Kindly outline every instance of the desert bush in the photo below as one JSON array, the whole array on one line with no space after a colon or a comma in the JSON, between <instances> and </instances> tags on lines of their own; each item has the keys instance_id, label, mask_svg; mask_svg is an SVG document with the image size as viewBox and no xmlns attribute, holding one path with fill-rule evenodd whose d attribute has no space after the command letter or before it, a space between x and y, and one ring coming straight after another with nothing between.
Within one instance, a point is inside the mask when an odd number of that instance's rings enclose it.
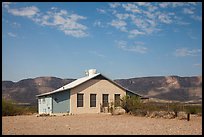
<instances>
[{"instance_id":1,"label":"desert bush","mask_svg":"<svg viewBox=\"0 0 204 137\"><path fill-rule=\"evenodd\" d=\"M121 104L120 104L122 108L127 112L125 113L132 112L132 113L136 112L137 109L141 108L142 103L141 102L140 98L137 96L131 96L125 95L127 96L122 97L121 102Z\"/></svg>"},{"instance_id":2,"label":"desert bush","mask_svg":"<svg viewBox=\"0 0 204 137\"><path fill-rule=\"evenodd\" d=\"M177 103L171 103L169 106L169 111L173 111L175 113L175 117L179 116L178 115L178 112L181 111L181 104Z\"/></svg>"},{"instance_id":3,"label":"desert bush","mask_svg":"<svg viewBox=\"0 0 204 137\"><path fill-rule=\"evenodd\" d=\"M13 116L18 115L29 114L36 113L37 111L37 106L19 106L15 105L15 102L11 100L7 100L3 98L2 99L2 116Z\"/></svg>"},{"instance_id":4,"label":"desert bush","mask_svg":"<svg viewBox=\"0 0 204 137\"><path fill-rule=\"evenodd\" d=\"M21 112L21 109L16 107L11 100L8 100L2 99L2 116L9 116L21 114L22 110Z\"/></svg>"},{"instance_id":5,"label":"desert bush","mask_svg":"<svg viewBox=\"0 0 204 137\"><path fill-rule=\"evenodd\" d=\"M146 116L148 114L147 110L141 109L135 109L137 110L133 110L132 113L133 115L138 116Z\"/></svg>"},{"instance_id":6,"label":"desert bush","mask_svg":"<svg viewBox=\"0 0 204 137\"><path fill-rule=\"evenodd\" d=\"M193 114L202 115L202 105L183 104L181 103L169 103L151 102L147 102L143 103L138 96L124 96L121 101L121 106L125 111L127 113L139 116L154 117L158 118L159 117L167 118L170 119L178 117L179 119L183 119L186 117L182 114L181 116L180 112L185 112L187 115L188 113Z\"/></svg>"},{"instance_id":7,"label":"desert bush","mask_svg":"<svg viewBox=\"0 0 204 137\"><path fill-rule=\"evenodd\" d=\"M202 106L198 106L188 105L187 107L186 105L184 110L186 113L195 114L202 113Z\"/></svg>"}]
</instances>

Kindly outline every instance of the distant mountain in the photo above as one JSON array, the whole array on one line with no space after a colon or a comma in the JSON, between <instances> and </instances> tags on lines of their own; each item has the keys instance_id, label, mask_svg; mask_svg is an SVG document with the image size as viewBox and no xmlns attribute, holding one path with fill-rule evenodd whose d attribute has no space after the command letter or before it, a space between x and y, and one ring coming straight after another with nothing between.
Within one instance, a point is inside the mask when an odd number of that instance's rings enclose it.
<instances>
[{"instance_id":1,"label":"distant mountain","mask_svg":"<svg viewBox=\"0 0 204 137\"><path fill-rule=\"evenodd\" d=\"M26 103L35 104L37 103L36 96L38 94L49 92L61 87L62 86L71 82L75 80L76 79L62 79L54 77L37 77L39 78L29 79L25 79L15 83L16 82L8 81L2 81L2 96L5 98L14 100L21 103Z\"/></svg>"},{"instance_id":2,"label":"distant mountain","mask_svg":"<svg viewBox=\"0 0 204 137\"><path fill-rule=\"evenodd\" d=\"M156 77L143 77L139 78L121 79L114 80L115 82L128 89L145 96L155 98L166 100L188 101L197 100L202 100L202 76L185 77L173 76L160 76ZM49 92L61 87L75 80L76 79L63 79L55 77L36 77L38 78L30 79L25 79L18 82L6 81L2 81L2 96L5 98L15 100L16 102L25 103L29 103L35 105L37 104L36 95L39 94Z\"/></svg>"},{"instance_id":3,"label":"distant mountain","mask_svg":"<svg viewBox=\"0 0 204 137\"><path fill-rule=\"evenodd\" d=\"M185 77L173 76L159 76L155 77L143 77L139 78L123 79L118 79L114 81L116 82L122 86L137 93L144 95L148 97L161 99L166 100L185 101L189 101L196 100L194 101L202 100L202 76Z\"/></svg>"}]
</instances>

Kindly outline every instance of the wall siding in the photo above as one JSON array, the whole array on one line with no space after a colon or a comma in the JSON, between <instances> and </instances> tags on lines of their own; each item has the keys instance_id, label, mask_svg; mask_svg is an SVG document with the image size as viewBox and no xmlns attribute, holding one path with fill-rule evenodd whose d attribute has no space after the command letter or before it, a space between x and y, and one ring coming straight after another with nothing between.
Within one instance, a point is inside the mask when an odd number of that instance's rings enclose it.
<instances>
[{"instance_id":1,"label":"wall siding","mask_svg":"<svg viewBox=\"0 0 204 137\"><path fill-rule=\"evenodd\" d=\"M53 111L51 112L56 113L65 113L70 112L70 90L65 90L67 91L58 92L52 95L52 109ZM56 98L57 100L54 99Z\"/></svg>"}]
</instances>

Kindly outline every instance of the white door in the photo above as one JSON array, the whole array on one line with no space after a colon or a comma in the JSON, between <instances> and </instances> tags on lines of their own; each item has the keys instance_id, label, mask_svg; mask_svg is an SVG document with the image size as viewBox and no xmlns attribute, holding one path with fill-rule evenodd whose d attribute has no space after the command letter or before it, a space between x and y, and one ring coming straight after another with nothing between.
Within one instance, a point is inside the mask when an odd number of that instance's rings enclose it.
<instances>
[{"instance_id":1,"label":"white door","mask_svg":"<svg viewBox=\"0 0 204 137\"><path fill-rule=\"evenodd\" d=\"M47 111L46 109L47 112L45 113L50 113L48 114L52 113L52 98L51 97L47 97L46 100L46 107Z\"/></svg>"}]
</instances>

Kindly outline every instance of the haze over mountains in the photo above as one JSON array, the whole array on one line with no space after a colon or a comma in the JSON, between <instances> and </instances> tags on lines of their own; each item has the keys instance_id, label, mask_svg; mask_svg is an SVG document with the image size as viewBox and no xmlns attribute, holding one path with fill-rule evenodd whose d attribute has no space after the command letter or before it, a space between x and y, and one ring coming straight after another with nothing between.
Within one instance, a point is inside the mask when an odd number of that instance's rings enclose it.
<instances>
[{"instance_id":1,"label":"haze over mountains","mask_svg":"<svg viewBox=\"0 0 204 137\"><path fill-rule=\"evenodd\" d=\"M121 79L114 80L115 82L128 89L145 96L155 98L166 100L185 101L202 101L202 76L183 77L175 76L156 76L154 77L143 77L139 78ZM37 102L36 95L39 94L49 92L54 90L75 80L76 79L63 79L55 77L36 77L38 78L29 79L25 79L18 82L6 81L2 81L2 97L9 99L11 99L21 103L29 103L36 106Z\"/></svg>"}]
</instances>

